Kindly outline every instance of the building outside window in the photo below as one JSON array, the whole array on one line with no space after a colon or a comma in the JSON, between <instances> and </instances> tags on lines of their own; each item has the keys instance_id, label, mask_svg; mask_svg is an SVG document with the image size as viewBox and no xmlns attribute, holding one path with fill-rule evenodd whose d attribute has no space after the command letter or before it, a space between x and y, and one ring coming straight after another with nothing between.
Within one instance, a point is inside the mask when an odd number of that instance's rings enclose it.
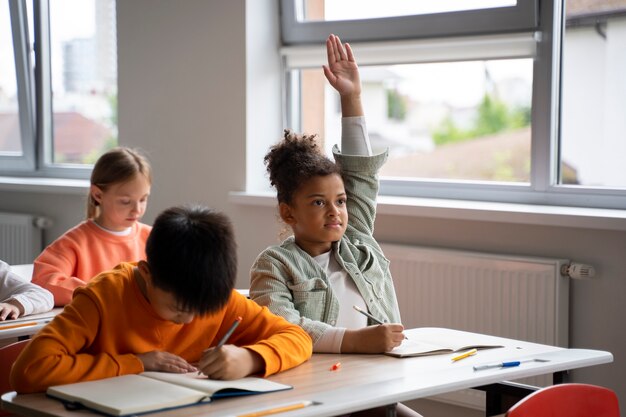
<instances>
[{"instance_id":1,"label":"building outside window","mask_svg":"<svg viewBox=\"0 0 626 417\"><path fill-rule=\"evenodd\" d=\"M381 172L383 194L615 208L626 208L626 171L620 163L626 156L626 76L626 0L573 0L537 5L537 23L515 31L492 27L489 22L475 29L467 21L476 21L477 12L483 15L517 7L515 13L523 19L521 6L532 8L535 2L502 0L429 2L425 1L357 1L310 0L301 2L285 0L282 5L293 2L297 23L283 21L283 49L288 77L286 124L304 132L320 134L327 150L340 141L340 111L338 99L320 72L321 58L317 28L341 35L352 44L361 70L364 104L371 141L375 151L389 150L389 159ZM424 18L454 19L409 35L401 30L406 19L422 22ZM360 27L371 28L362 35L354 29ZM376 20L389 22L373 30ZM512 52L520 42L525 42L518 52ZM395 19L399 31L393 38ZM554 45L547 45L549 39L555 39ZM499 43L508 45L498 51Z\"/></svg>"},{"instance_id":2,"label":"building outside window","mask_svg":"<svg viewBox=\"0 0 626 417\"><path fill-rule=\"evenodd\" d=\"M1 1L0 6L2 70L0 74L0 149L1 173L8 174L65 177L87 177L91 166L102 153L117 145L117 67L115 0L39 0L32 2L22 1Z\"/></svg>"}]
</instances>

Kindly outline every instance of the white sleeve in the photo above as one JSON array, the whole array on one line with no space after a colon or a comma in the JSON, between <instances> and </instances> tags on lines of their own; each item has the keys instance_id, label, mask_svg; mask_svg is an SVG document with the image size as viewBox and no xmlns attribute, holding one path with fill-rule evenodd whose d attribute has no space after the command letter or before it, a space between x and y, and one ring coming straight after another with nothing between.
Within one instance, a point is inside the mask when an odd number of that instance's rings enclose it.
<instances>
[{"instance_id":1,"label":"white sleeve","mask_svg":"<svg viewBox=\"0 0 626 417\"><path fill-rule=\"evenodd\" d=\"M372 152L364 116L356 116L354 117L346 117L342 118L342 127L341 152L345 155L371 156Z\"/></svg>"},{"instance_id":2,"label":"white sleeve","mask_svg":"<svg viewBox=\"0 0 626 417\"><path fill-rule=\"evenodd\" d=\"M346 330L345 328L332 327L326 330L313 346L313 353L341 353L341 346L344 334Z\"/></svg>"},{"instance_id":3,"label":"white sleeve","mask_svg":"<svg viewBox=\"0 0 626 417\"><path fill-rule=\"evenodd\" d=\"M53 295L47 290L35 284L23 280L10 271L8 264L4 262L0 261L0 302L6 302L10 300L14 300L20 303L24 309L24 315L46 312L52 309L54 305Z\"/></svg>"}]
</instances>

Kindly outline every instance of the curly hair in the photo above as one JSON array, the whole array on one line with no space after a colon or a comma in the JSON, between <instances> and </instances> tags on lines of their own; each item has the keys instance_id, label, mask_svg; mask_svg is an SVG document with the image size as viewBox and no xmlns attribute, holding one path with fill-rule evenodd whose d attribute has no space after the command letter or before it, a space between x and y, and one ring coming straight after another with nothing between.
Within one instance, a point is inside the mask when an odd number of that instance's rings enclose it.
<instances>
[{"instance_id":1,"label":"curly hair","mask_svg":"<svg viewBox=\"0 0 626 417\"><path fill-rule=\"evenodd\" d=\"M285 128L282 140L271 148L264 158L271 184L276 190L279 203L291 204L294 195L300 186L313 177L335 174L341 175L341 169L336 163L324 155L317 142L318 135L297 134Z\"/></svg>"}]
</instances>

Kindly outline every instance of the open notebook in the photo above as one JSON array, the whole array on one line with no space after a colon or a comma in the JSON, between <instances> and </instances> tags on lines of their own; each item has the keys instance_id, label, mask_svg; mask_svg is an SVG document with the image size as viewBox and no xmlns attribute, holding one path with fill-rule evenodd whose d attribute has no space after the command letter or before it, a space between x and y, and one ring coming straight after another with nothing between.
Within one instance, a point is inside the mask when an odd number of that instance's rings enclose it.
<instances>
[{"instance_id":1,"label":"open notebook","mask_svg":"<svg viewBox=\"0 0 626 417\"><path fill-rule=\"evenodd\" d=\"M484 349L504 347L490 336L463 332L454 332L442 331L436 328L418 328L415 333L410 331L405 333L408 338L403 341L401 345L386 353L388 355L396 357L411 357L433 355L452 353L457 353L472 349Z\"/></svg>"},{"instance_id":2,"label":"open notebook","mask_svg":"<svg viewBox=\"0 0 626 417\"><path fill-rule=\"evenodd\" d=\"M229 381L211 380L196 373L178 374L155 372L146 372L136 375L127 375L99 380L75 383L49 387L46 395L63 401L68 408L85 408L112 416L124 416L151 412L209 402L216 398L243 395L257 394L291 389L291 386L277 383L266 379L250 377Z\"/></svg>"}]
</instances>

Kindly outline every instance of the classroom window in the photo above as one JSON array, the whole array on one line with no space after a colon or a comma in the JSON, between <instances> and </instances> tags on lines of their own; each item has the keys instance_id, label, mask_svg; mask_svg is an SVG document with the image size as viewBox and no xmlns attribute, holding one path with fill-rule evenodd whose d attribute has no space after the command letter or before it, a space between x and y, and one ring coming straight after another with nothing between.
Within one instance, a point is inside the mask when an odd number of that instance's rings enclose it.
<instances>
[{"instance_id":1,"label":"classroom window","mask_svg":"<svg viewBox=\"0 0 626 417\"><path fill-rule=\"evenodd\" d=\"M12 38L11 31L10 16L8 2L2 2L0 5L0 39L3 43L0 49L0 65L2 65L0 73L5 75L0 80L0 122L4 127L0 133L0 152L5 155L22 155L22 147L21 132L19 128L19 122L20 116L17 95L17 80L15 68L15 55L12 42L6 41Z\"/></svg>"},{"instance_id":2,"label":"classroom window","mask_svg":"<svg viewBox=\"0 0 626 417\"><path fill-rule=\"evenodd\" d=\"M626 76L626 1L620 1L610 5L606 2L591 2L567 1L565 7L566 21L563 42L562 117L560 143L560 184L582 187L626 188L626 172L623 162L626 156Z\"/></svg>"},{"instance_id":3,"label":"classroom window","mask_svg":"<svg viewBox=\"0 0 626 417\"><path fill-rule=\"evenodd\" d=\"M364 104L372 146L376 150L389 149L389 158L381 173L381 194L390 195L590 207L623 208L626 204L626 172L618 162L626 158L625 123L626 93L624 46L626 42L626 6L612 12L601 6L596 13L575 19L577 5L579 14L594 8L557 0L539 3L529 0L466 2L459 9L417 12L411 7L402 15L392 1L386 12L364 9L353 15L338 13L336 6L343 1L283 1L282 54L285 63L287 100L284 125L301 131L320 133L327 150L340 141L340 107L335 91L328 86L319 68L325 59L323 41L328 33L335 33L352 44L361 69ZM414 34L409 34L403 24L413 18ZM500 16L518 29L510 31L495 16ZM420 23L440 18L439 24L426 28ZM598 11L602 11L604 20L598 21Z\"/></svg>"},{"instance_id":4,"label":"classroom window","mask_svg":"<svg viewBox=\"0 0 626 417\"><path fill-rule=\"evenodd\" d=\"M362 96L372 148L376 154L389 149L389 157L380 174L385 177L491 181L521 183L530 183L532 66L532 59L513 59L507 60L472 61L374 66L361 66ZM330 111L318 112L318 106L302 105L301 130L308 132L320 132L327 149L340 142L341 114L335 91L328 85L318 69L304 69L291 76L301 78L302 103L311 103L318 89L324 88L323 101Z\"/></svg>"},{"instance_id":5,"label":"classroom window","mask_svg":"<svg viewBox=\"0 0 626 417\"><path fill-rule=\"evenodd\" d=\"M6 27L11 35L6 38L15 52L15 82L3 75L0 81L0 119L11 120L8 115L18 113L21 123L18 135L12 132L7 152L2 148L3 165L0 169L5 174L84 178L88 176L93 163L105 151L117 145L117 68L115 6L115 0L36 0L31 3L23 0L4 3L10 11ZM20 9L28 9L28 18ZM0 6L0 20L4 16ZM12 89L3 87L14 85Z\"/></svg>"},{"instance_id":6,"label":"classroom window","mask_svg":"<svg viewBox=\"0 0 626 417\"><path fill-rule=\"evenodd\" d=\"M11 6L8 1L1 1L0 6L0 164L9 169L17 169L34 166L33 154L31 151L33 140L32 122L33 112L32 90L30 83L32 79L33 69L27 52L25 48L29 34L27 32L28 22L32 22L24 3L18 3ZM13 22L19 22L18 30L14 30Z\"/></svg>"}]
</instances>

